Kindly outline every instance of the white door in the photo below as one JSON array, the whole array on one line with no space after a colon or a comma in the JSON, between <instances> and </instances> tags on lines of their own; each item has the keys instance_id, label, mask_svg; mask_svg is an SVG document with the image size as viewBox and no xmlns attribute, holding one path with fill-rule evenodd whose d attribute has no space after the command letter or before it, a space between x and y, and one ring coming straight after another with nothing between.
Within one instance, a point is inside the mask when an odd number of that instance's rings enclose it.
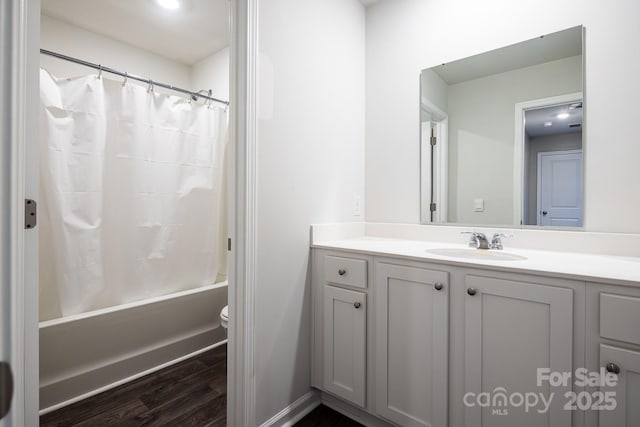
<instances>
[{"instance_id":1,"label":"white door","mask_svg":"<svg viewBox=\"0 0 640 427\"><path fill-rule=\"evenodd\" d=\"M537 185L538 201L538 225L578 227L582 226L583 216L583 193L582 150L569 150L571 151L544 152L538 153L538 181Z\"/></svg>"},{"instance_id":2,"label":"white door","mask_svg":"<svg viewBox=\"0 0 640 427\"><path fill-rule=\"evenodd\" d=\"M640 352L600 344L600 367L617 374L617 381L615 386L603 387L599 391L606 393L614 393L609 395L615 402L615 407L610 409L606 407L599 411L599 426L604 427L636 427L640 425ZM608 406L609 402L605 400L603 404Z\"/></svg>"},{"instance_id":3,"label":"white door","mask_svg":"<svg viewBox=\"0 0 640 427\"><path fill-rule=\"evenodd\" d=\"M571 384L550 389L548 381L537 387L538 368L546 368L553 372L572 372L573 302L571 289L469 275L465 279L466 289L465 316L465 427L566 427L572 424L572 413L563 409L565 392L571 391ZM546 412L541 405L528 410L515 399L515 404L503 404L494 398L501 393L509 397L514 393L543 393L547 400L553 392L555 397ZM482 399L482 392L491 397L489 401Z\"/></svg>"},{"instance_id":4,"label":"white door","mask_svg":"<svg viewBox=\"0 0 640 427\"><path fill-rule=\"evenodd\" d=\"M324 389L361 407L365 407L366 365L366 295L362 292L352 291L328 285L324 287Z\"/></svg>"},{"instance_id":5,"label":"white door","mask_svg":"<svg viewBox=\"0 0 640 427\"><path fill-rule=\"evenodd\" d=\"M447 426L448 400L448 273L420 268L381 263L376 263L375 354L376 367L375 408L377 414L403 427Z\"/></svg>"}]
</instances>

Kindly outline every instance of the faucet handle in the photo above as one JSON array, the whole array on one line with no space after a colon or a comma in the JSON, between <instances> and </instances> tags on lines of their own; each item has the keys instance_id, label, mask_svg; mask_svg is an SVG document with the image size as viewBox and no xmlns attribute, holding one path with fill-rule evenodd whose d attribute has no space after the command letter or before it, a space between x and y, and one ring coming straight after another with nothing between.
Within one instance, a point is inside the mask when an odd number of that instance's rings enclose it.
<instances>
[{"instance_id":1,"label":"faucet handle","mask_svg":"<svg viewBox=\"0 0 640 427\"><path fill-rule=\"evenodd\" d=\"M502 250L503 248L501 238L506 238L513 237L513 233L508 235L500 232L498 232L493 235L491 242L490 249Z\"/></svg>"},{"instance_id":2,"label":"faucet handle","mask_svg":"<svg viewBox=\"0 0 640 427\"><path fill-rule=\"evenodd\" d=\"M468 244L469 247L474 248L478 248L478 240L477 233L472 231L464 231L459 234L469 234L471 235L470 240Z\"/></svg>"}]
</instances>

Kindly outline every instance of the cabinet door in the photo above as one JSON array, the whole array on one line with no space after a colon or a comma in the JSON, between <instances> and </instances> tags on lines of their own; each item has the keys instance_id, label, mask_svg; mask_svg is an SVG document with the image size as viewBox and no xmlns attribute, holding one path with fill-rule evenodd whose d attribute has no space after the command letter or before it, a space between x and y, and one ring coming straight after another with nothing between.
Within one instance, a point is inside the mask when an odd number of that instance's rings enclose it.
<instances>
[{"instance_id":1,"label":"cabinet door","mask_svg":"<svg viewBox=\"0 0 640 427\"><path fill-rule=\"evenodd\" d=\"M324 296L324 389L361 407L365 407L366 337L366 295L361 292L352 291L325 285Z\"/></svg>"},{"instance_id":2,"label":"cabinet door","mask_svg":"<svg viewBox=\"0 0 640 427\"><path fill-rule=\"evenodd\" d=\"M376 266L375 349L376 377L375 384L376 400L375 409L377 414L403 427L423 426L447 426L448 371L448 274L444 272L389 264L378 262Z\"/></svg>"},{"instance_id":3,"label":"cabinet door","mask_svg":"<svg viewBox=\"0 0 640 427\"><path fill-rule=\"evenodd\" d=\"M619 370L615 386L601 388L601 392L614 392L613 398L617 404L613 410L606 409L599 410L599 425L602 427L635 427L640 426L640 352L633 351L614 347L606 345L600 345L600 361L601 367L606 369L608 364L614 364Z\"/></svg>"},{"instance_id":4,"label":"cabinet door","mask_svg":"<svg viewBox=\"0 0 640 427\"><path fill-rule=\"evenodd\" d=\"M465 313L465 426L542 427L546 426L565 427L571 425L571 412L563 409L566 400L564 393L571 390L571 380L566 386L550 387L547 381L537 388L538 368L548 368L552 372L572 372L573 303L570 289L476 276L466 276ZM509 398L515 393L543 393L546 400L554 393L549 409L544 412L542 402L527 411L516 396L512 403L503 404L500 399L493 398L501 392ZM487 406L483 406L486 400L478 399L480 392L491 398Z\"/></svg>"}]
</instances>

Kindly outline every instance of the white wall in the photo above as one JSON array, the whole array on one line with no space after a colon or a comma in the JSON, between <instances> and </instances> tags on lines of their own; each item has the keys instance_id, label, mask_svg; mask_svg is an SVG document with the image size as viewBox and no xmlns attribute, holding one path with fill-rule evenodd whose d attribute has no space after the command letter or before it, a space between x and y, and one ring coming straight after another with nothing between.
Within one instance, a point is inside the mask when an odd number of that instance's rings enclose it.
<instances>
[{"instance_id":1,"label":"white wall","mask_svg":"<svg viewBox=\"0 0 640 427\"><path fill-rule=\"evenodd\" d=\"M191 70L191 88L195 91L212 89L213 93L213 97L223 100L229 100L229 74L230 70L229 65L229 48L227 47L194 64Z\"/></svg>"},{"instance_id":2,"label":"white wall","mask_svg":"<svg viewBox=\"0 0 640 427\"><path fill-rule=\"evenodd\" d=\"M421 72L420 76L422 97L421 101L424 107L425 102L432 105L426 105L427 108L432 106L438 109L444 113L447 113L448 107L448 85L436 72L431 69L426 69Z\"/></svg>"},{"instance_id":3,"label":"white wall","mask_svg":"<svg viewBox=\"0 0 640 427\"><path fill-rule=\"evenodd\" d=\"M636 0L617 0L610 2L531 0L512 2L501 0L472 1L464 0L397 0L378 3L367 9L367 111L366 178L367 221L419 223L419 110L417 106L420 70L545 34L578 25L586 26L585 161L585 228L591 231L640 232L640 192L634 184L640 181L640 169L636 165L640 150L634 124L640 113L640 105L631 94L640 92L640 59L629 53L630 40L640 40L640 27L636 22L640 12L640 3Z\"/></svg>"},{"instance_id":4,"label":"white wall","mask_svg":"<svg viewBox=\"0 0 640 427\"><path fill-rule=\"evenodd\" d=\"M44 15L41 18L41 48L106 66L143 77L149 77L153 80L188 89L191 85L191 67L136 47L83 29ZM89 68L41 54L41 66L57 77L71 77L98 72ZM121 77L104 74L107 78L121 79Z\"/></svg>"},{"instance_id":5,"label":"white wall","mask_svg":"<svg viewBox=\"0 0 640 427\"><path fill-rule=\"evenodd\" d=\"M450 85L448 90L449 122L449 221L465 224L513 224L514 142L514 106L520 102L582 91L582 56L575 56ZM484 199L484 212L475 212L472 202L477 198Z\"/></svg>"},{"instance_id":6,"label":"white wall","mask_svg":"<svg viewBox=\"0 0 640 427\"><path fill-rule=\"evenodd\" d=\"M365 14L363 6L356 0L266 0L260 3L259 34L258 95L259 99L258 150L258 227L257 280L255 300L256 338L257 422L262 423L307 392L310 386L310 327L309 224L318 222L353 221L353 199L364 192L364 116Z\"/></svg>"}]
</instances>

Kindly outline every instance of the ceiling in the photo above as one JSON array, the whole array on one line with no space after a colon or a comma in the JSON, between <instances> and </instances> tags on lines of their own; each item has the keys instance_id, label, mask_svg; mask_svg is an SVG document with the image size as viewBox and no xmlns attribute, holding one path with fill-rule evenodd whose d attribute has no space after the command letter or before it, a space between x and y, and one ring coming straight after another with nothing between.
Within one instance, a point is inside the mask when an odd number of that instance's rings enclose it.
<instances>
[{"instance_id":1,"label":"ceiling","mask_svg":"<svg viewBox=\"0 0 640 427\"><path fill-rule=\"evenodd\" d=\"M191 65L229 45L229 0L180 0L181 6L175 11L166 10L158 6L155 0L42 0L42 13L49 16L108 37L136 46L187 65Z\"/></svg>"},{"instance_id":2,"label":"ceiling","mask_svg":"<svg viewBox=\"0 0 640 427\"><path fill-rule=\"evenodd\" d=\"M564 104L555 106L529 110L525 111L525 133L531 137L535 137L578 132L582 132L583 116L583 108L569 109L569 104ZM560 119L556 116L560 113L568 113L570 116L564 119ZM580 124L580 127L569 127L570 124ZM553 124L550 126L543 126L549 122Z\"/></svg>"},{"instance_id":3,"label":"ceiling","mask_svg":"<svg viewBox=\"0 0 640 427\"><path fill-rule=\"evenodd\" d=\"M533 39L445 64L432 68L446 83L450 85L491 75L578 55L582 54L582 27L576 27Z\"/></svg>"}]
</instances>

